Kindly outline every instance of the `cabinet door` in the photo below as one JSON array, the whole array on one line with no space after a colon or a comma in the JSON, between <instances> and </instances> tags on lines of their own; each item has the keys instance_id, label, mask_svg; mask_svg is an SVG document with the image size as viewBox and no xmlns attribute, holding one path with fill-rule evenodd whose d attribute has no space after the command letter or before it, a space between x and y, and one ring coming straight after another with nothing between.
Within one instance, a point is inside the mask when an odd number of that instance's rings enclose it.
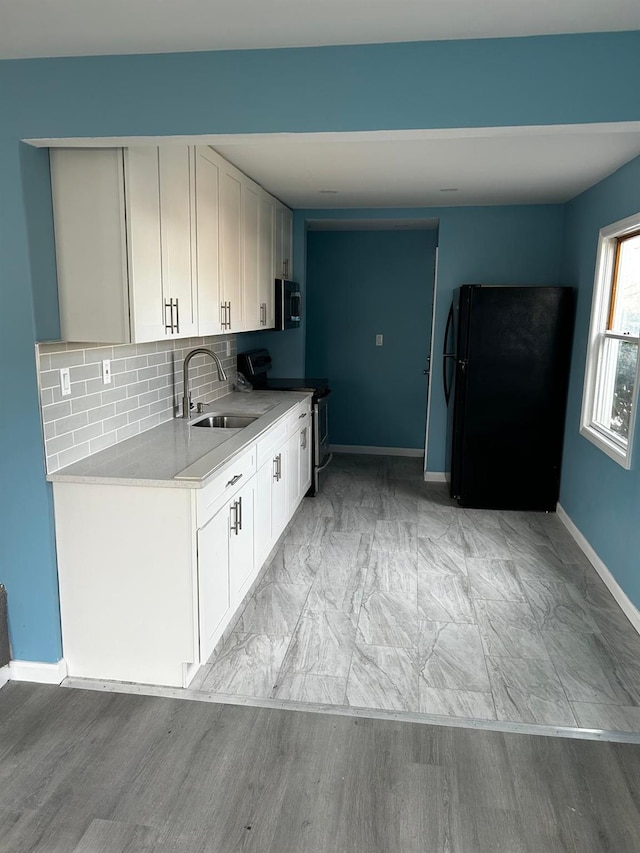
<instances>
[{"instance_id":1,"label":"cabinet door","mask_svg":"<svg viewBox=\"0 0 640 853\"><path fill-rule=\"evenodd\" d=\"M278 476L272 477L271 501L271 538L273 544L278 539L288 520L287 491L287 481L289 466L288 449L285 443L279 450L272 463L272 467L278 472Z\"/></svg>"},{"instance_id":2,"label":"cabinet door","mask_svg":"<svg viewBox=\"0 0 640 853\"><path fill-rule=\"evenodd\" d=\"M172 300L172 331L167 334L171 337L190 337L198 334L197 317L197 304L195 296L195 277L193 273L192 240L192 199L192 172L191 149L187 146L167 146L159 148L160 207L163 289L165 298Z\"/></svg>"},{"instance_id":3,"label":"cabinet door","mask_svg":"<svg viewBox=\"0 0 640 853\"><path fill-rule=\"evenodd\" d=\"M198 573L200 656L201 664L208 660L219 637L231 604L229 577L229 540L230 536L229 519L229 506L224 507L198 533Z\"/></svg>"},{"instance_id":4,"label":"cabinet door","mask_svg":"<svg viewBox=\"0 0 640 853\"><path fill-rule=\"evenodd\" d=\"M54 217L61 332L62 340L125 343L131 340L127 254L123 153L122 149L51 149L50 154L52 197Z\"/></svg>"},{"instance_id":5,"label":"cabinet door","mask_svg":"<svg viewBox=\"0 0 640 853\"><path fill-rule=\"evenodd\" d=\"M283 234L284 224L284 206L276 200L275 205L274 240L274 278L284 278Z\"/></svg>"},{"instance_id":6,"label":"cabinet door","mask_svg":"<svg viewBox=\"0 0 640 853\"><path fill-rule=\"evenodd\" d=\"M289 279L293 279L293 235L292 233L293 219L292 211L286 207L282 207L282 237L283 245L282 250L284 278Z\"/></svg>"},{"instance_id":7,"label":"cabinet door","mask_svg":"<svg viewBox=\"0 0 640 853\"><path fill-rule=\"evenodd\" d=\"M258 186L246 180L242 184L243 254L243 314L245 330L255 330L260 328L259 287L258 267L259 237L259 218L260 190Z\"/></svg>"},{"instance_id":8,"label":"cabinet door","mask_svg":"<svg viewBox=\"0 0 640 853\"><path fill-rule=\"evenodd\" d=\"M242 195L241 174L222 167L220 175L220 242L221 264L221 301L226 331L241 331L243 322L241 297L242 283L242 242L241 238L242 224Z\"/></svg>"},{"instance_id":9,"label":"cabinet door","mask_svg":"<svg viewBox=\"0 0 640 853\"><path fill-rule=\"evenodd\" d=\"M199 145L195 150L195 195L196 217L195 239L196 243L196 270L198 317L198 336L215 335L222 333L221 321L219 263L219 190L220 168L218 160L209 147Z\"/></svg>"},{"instance_id":10,"label":"cabinet door","mask_svg":"<svg viewBox=\"0 0 640 853\"><path fill-rule=\"evenodd\" d=\"M259 200L258 223L258 293L259 315L259 328L273 328L275 324L274 262L275 220L275 199L263 192Z\"/></svg>"},{"instance_id":11,"label":"cabinet door","mask_svg":"<svg viewBox=\"0 0 640 853\"><path fill-rule=\"evenodd\" d=\"M299 502L300 496L300 482L299 478L300 462L300 439L299 432L297 431L288 439L287 458L287 501L289 518L293 514Z\"/></svg>"},{"instance_id":12,"label":"cabinet door","mask_svg":"<svg viewBox=\"0 0 640 853\"><path fill-rule=\"evenodd\" d=\"M309 413L305 420L305 425L300 429L299 436L300 439L299 444L300 449L299 456L299 473L300 497L304 496L308 490L311 484L312 439L312 432Z\"/></svg>"},{"instance_id":13,"label":"cabinet door","mask_svg":"<svg viewBox=\"0 0 640 853\"><path fill-rule=\"evenodd\" d=\"M232 605L237 605L246 591L253 577L254 571L254 515L255 481L253 478L238 494L231 504L231 520L229 542L229 567Z\"/></svg>"},{"instance_id":14,"label":"cabinet door","mask_svg":"<svg viewBox=\"0 0 640 853\"><path fill-rule=\"evenodd\" d=\"M256 477L255 512L254 541L254 548L255 566L258 570L263 564L272 546L272 483L275 473L274 461L270 459L261 466Z\"/></svg>"},{"instance_id":15,"label":"cabinet door","mask_svg":"<svg viewBox=\"0 0 640 853\"><path fill-rule=\"evenodd\" d=\"M156 341L164 339L167 335L165 329L165 300L168 296L163 287L160 214L159 151L157 147L125 148L125 176L128 260L129 264L129 292L132 321L132 341L137 342Z\"/></svg>"}]
</instances>

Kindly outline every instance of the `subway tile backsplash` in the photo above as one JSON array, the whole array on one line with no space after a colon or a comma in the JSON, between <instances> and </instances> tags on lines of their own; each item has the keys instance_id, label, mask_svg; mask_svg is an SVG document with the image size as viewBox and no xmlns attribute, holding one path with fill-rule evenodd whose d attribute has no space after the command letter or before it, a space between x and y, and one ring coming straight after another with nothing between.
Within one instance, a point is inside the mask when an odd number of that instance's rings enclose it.
<instances>
[{"instance_id":1,"label":"subway tile backsplash","mask_svg":"<svg viewBox=\"0 0 640 853\"><path fill-rule=\"evenodd\" d=\"M182 374L184 357L195 346L208 346L220 357L228 377L227 383L218 381L216 366L207 356L196 356L190 364L192 402L210 402L229 393L236 375L236 335L227 335L127 345L104 345L57 342L36 344L47 473L50 473L173 418L181 409L183 387ZM60 370L63 366L70 369L71 395L62 397L60 389ZM106 386L102 380L102 362L105 358L111 360L112 382ZM227 341L231 352L227 357Z\"/></svg>"}]
</instances>

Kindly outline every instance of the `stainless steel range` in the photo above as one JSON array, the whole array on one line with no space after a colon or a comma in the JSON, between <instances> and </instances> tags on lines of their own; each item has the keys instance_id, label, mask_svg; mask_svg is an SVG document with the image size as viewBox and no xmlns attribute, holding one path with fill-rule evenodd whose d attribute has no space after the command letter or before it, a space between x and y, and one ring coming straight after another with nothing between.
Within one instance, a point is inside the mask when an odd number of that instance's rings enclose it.
<instances>
[{"instance_id":1,"label":"stainless steel range","mask_svg":"<svg viewBox=\"0 0 640 853\"><path fill-rule=\"evenodd\" d=\"M312 391L313 437L312 483L307 495L315 496L320 489L321 472L325 470L330 463L332 458L329 448L328 409L328 399L330 392L327 379L309 378L273 378L268 375L272 361L267 349L256 349L237 354L237 367L254 388L262 390L297 391Z\"/></svg>"}]
</instances>

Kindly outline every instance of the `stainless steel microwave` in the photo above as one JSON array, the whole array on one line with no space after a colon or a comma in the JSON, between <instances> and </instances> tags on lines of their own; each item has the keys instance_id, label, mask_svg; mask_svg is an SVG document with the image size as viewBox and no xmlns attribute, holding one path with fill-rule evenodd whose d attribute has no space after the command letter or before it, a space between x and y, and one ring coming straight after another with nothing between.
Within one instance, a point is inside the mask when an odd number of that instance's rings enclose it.
<instances>
[{"instance_id":1,"label":"stainless steel microwave","mask_svg":"<svg viewBox=\"0 0 640 853\"><path fill-rule=\"evenodd\" d=\"M302 301L300 289L297 283L283 279L275 279L275 330L285 330L299 327L301 322L302 308Z\"/></svg>"}]
</instances>

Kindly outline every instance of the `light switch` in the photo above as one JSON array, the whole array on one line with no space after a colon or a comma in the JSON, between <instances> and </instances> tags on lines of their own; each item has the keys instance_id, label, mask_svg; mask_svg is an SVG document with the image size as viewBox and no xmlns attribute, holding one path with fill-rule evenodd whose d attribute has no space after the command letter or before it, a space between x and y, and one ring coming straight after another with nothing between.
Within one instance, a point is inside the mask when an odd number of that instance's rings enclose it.
<instances>
[{"instance_id":1,"label":"light switch","mask_svg":"<svg viewBox=\"0 0 640 853\"><path fill-rule=\"evenodd\" d=\"M71 394L70 373L70 369L68 367L60 369L60 388L62 396L67 396Z\"/></svg>"},{"instance_id":2,"label":"light switch","mask_svg":"<svg viewBox=\"0 0 640 853\"><path fill-rule=\"evenodd\" d=\"M111 384L112 379L111 368L110 360L107 359L102 361L102 372L103 384Z\"/></svg>"},{"instance_id":3,"label":"light switch","mask_svg":"<svg viewBox=\"0 0 640 853\"><path fill-rule=\"evenodd\" d=\"M380 347L383 346L383 335L381 334L377 334L376 337L376 346Z\"/></svg>"}]
</instances>

